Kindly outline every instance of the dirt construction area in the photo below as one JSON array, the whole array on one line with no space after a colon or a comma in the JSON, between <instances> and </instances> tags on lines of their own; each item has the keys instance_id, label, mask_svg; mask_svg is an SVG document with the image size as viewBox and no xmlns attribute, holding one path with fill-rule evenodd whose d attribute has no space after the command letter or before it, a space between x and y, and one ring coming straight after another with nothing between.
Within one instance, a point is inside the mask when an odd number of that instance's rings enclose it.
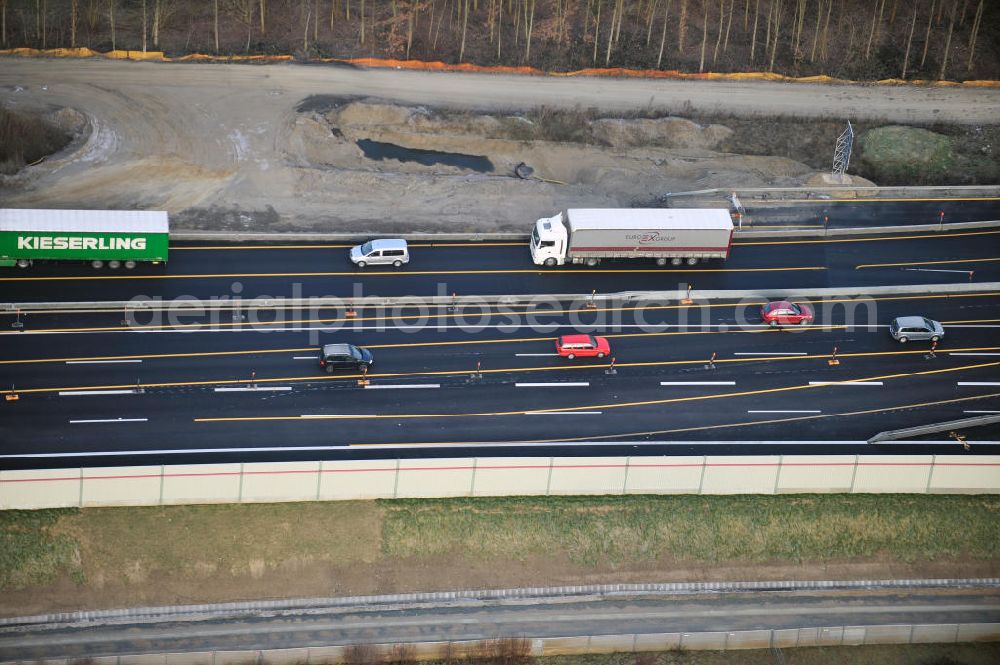
<instances>
[{"instance_id":1,"label":"dirt construction area","mask_svg":"<svg viewBox=\"0 0 1000 665\"><path fill-rule=\"evenodd\" d=\"M485 75L361 69L343 66L184 64L6 58L0 71L0 104L14 111L45 114L75 137L67 149L0 181L0 198L10 207L165 209L172 213L173 229L261 232L523 231L537 218L568 206L647 206L668 192L719 187L815 184L826 158L801 161L784 156L739 154L732 145L733 130L724 123L695 122L686 118L722 113L750 117L824 118L840 127L845 119L900 123L992 124L997 122L1000 89L983 88L719 82Z\"/></svg>"}]
</instances>

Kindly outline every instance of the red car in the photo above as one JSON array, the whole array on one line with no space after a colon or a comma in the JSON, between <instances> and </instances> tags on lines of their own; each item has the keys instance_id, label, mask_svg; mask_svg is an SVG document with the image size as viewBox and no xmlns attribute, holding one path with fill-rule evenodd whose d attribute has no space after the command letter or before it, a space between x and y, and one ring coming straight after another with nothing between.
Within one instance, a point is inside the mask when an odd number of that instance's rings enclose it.
<instances>
[{"instance_id":1,"label":"red car","mask_svg":"<svg viewBox=\"0 0 1000 665\"><path fill-rule=\"evenodd\" d=\"M781 325L804 325L812 322L814 317L812 309L808 306L803 304L797 304L786 301L773 301L761 307L761 315L763 322L773 327Z\"/></svg>"},{"instance_id":2,"label":"red car","mask_svg":"<svg viewBox=\"0 0 1000 665\"><path fill-rule=\"evenodd\" d=\"M556 341L556 350L559 355L571 360L577 357L592 357L603 358L610 354L610 346L606 338L583 334L559 336Z\"/></svg>"}]
</instances>

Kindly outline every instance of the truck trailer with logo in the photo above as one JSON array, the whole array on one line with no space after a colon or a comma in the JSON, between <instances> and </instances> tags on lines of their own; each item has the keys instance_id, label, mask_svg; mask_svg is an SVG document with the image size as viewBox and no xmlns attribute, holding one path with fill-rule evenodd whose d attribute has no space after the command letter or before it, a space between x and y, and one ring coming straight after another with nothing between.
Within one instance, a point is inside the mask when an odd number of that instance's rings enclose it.
<instances>
[{"instance_id":1,"label":"truck trailer with logo","mask_svg":"<svg viewBox=\"0 0 1000 665\"><path fill-rule=\"evenodd\" d=\"M104 267L133 269L140 263L162 264L168 259L169 222L167 213L162 211L55 210L47 209L0 209L0 266L26 268L38 262L88 262L96 270Z\"/></svg>"},{"instance_id":2,"label":"truck trailer with logo","mask_svg":"<svg viewBox=\"0 0 1000 665\"><path fill-rule=\"evenodd\" d=\"M732 242L733 224L728 210L724 209L570 209L553 217L540 219L536 223L530 240L530 253L535 264L550 267L573 263L594 266L604 259L652 259L658 265L695 265L703 260L728 258Z\"/></svg>"}]
</instances>

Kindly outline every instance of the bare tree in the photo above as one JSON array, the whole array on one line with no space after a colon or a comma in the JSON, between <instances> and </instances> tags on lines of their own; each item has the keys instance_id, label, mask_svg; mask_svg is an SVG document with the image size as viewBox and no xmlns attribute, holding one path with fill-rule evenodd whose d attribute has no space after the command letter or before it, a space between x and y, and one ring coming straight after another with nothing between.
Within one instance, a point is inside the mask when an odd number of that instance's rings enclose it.
<instances>
[{"instance_id":1,"label":"bare tree","mask_svg":"<svg viewBox=\"0 0 1000 665\"><path fill-rule=\"evenodd\" d=\"M703 4L704 6L703 35L699 68L699 72L704 72L704 66L707 38L708 14L709 0L704 0Z\"/></svg>"},{"instance_id":2,"label":"bare tree","mask_svg":"<svg viewBox=\"0 0 1000 665\"><path fill-rule=\"evenodd\" d=\"M920 68L922 69L925 63L929 45L931 32L934 21L935 0L931 0L930 10L928 16L928 22L925 36L923 52L920 63Z\"/></svg>"},{"instance_id":3,"label":"bare tree","mask_svg":"<svg viewBox=\"0 0 1000 665\"><path fill-rule=\"evenodd\" d=\"M905 52L901 75L901 79L905 79L907 72L909 58L917 15L917 4L914 2L914 7L910 30L908 36Z\"/></svg>"},{"instance_id":4,"label":"bare tree","mask_svg":"<svg viewBox=\"0 0 1000 665\"><path fill-rule=\"evenodd\" d=\"M951 41L952 39L956 15L956 8L955 4L952 4L949 14L949 25L940 71L938 76L938 80L944 80L945 78Z\"/></svg>"},{"instance_id":5,"label":"bare tree","mask_svg":"<svg viewBox=\"0 0 1000 665\"><path fill-rule=\"evenodd\" d=\"M214 45L215 54L219 52L219 7L218 0L213 0L213 23Z\"/></svg>"},{"instance_id":6,"label":"bare tree","mask_svg":"<svg viewBox=\"0 0 1000 665\"><path fill-rule=\"evenodd\" d=\"M147 52L148 17L147 16L147 0L142 0L141 5L141 49L143 53Z\"/></svg>"},{"instance_id":7,"label":"bare tree","mask_svg":"<svg viewBox=\"0 0 1000 665\"><path fill-rule=\"evenodd\" d=\"M716 61L721 43L722 39L725 14L725 0L719 0L719 25L716 43L714 48L712 61L713 65Z\"/></svg>"},{"instance_id":8,"label":"bare tree","mask_svg":"<svg viewBox=\"0 0 1000 665\"><path fill-rule=\"evenodd\" d=\"M232 18L246 30L245 53L249 53L252 36L252 31L257 20L257 0L224 0L225 4L224 9Z\"/></svg>"},{"instance_id":9,"label":"bare tree","mask_svg":"<svg viewBox=\"0 0 1000 665\"><path fill-rule=\"evenodd\" d=\"M759 14L760 0L756 0L753 27L751 41L751 45L750 64L753 65L756 45L756 38L758 26Z\"/></svg>"},{"instance_id":10,"label":"bare tree","mask_svg":"<svg viewBox=\"0 0 1000 665\"><path fill-rule=\"evenodd\" d=\"M259 10L260 32L262 36L266 34L266 24L265 20L266 14L266 0L259 0Z\"/></svg>"},{"instance_id":11,"label":"bare tree","mask_svg":"<svg viewBox=\"0 0 1000 665\"><path fill-rule=\"evenodd\" d=\"M469 8L469 0L464 0L464 8L459 7L463 9L462 34L459 58L459 62L464 62L464 54L466 42Z\"/></svg>"},{"instance_id":12,"label":"bare tree","mask_svg":"<svg viewBox=\"0 0 1000 665\"><path fill-rule=\"evenodd\" d=\"M680 0L679 16L678 23L678 52L683 53L687 29L688 0ZM703 0L706 2L709 0Z\"/></svg>"},{"instance_id":13,"label":"bare tree","mask_svg":"<svg viewBox=\"0 0 1000 665\"><path fill-rule=\"evenodd\" d=\"M973 23L969 40L969 54L967 66L968 70L971 71L974 57L978 34L984 9L984 4L983 0L980 0Z\"/></svg>"},{"instance_id":14,"label":"bare tree","mask_svg":"<svg viewBox=\"0 0 1000 665\"><path fill-rule=\"evenodd\" d=\"M112 43L112 50L117 50L116 45L115 13L115 5L117 4L117 0L107 0L108 19Z\"/></svg>"},{"instance_id":15,"label":"bare tree","mask_svg":"<svg viewBox=\"0 0 1000 665\"><path fill-rule=\"evenodd\" d=\"M774 20L775 26L775 32L772 47L769 71L773 72L776 53L780 32L780 23L783 1L784 0L777 0L777 5L775 11L775 16Z\"/></svg>"},{"instance_id":16,"label":"bare tree","mask_svg":"<svg viewBox=\"0 0 1000 665\"><path fill-rule=\"evenodd\" d=\"M536 0L525 0L524 4L525 20L525 36L526 40L525 63L530 62L530 53L532 36L536 5Z\"/></svg>"},{"instance_id":17,"label":"bare tree","mask_svg":"<svg viewBox=\"0 0 1000 665\"><path fill-rule=\"evenodd\" d=\"M661 66L662 61L669 18L669 13L672 0L666 0L661 36L661 40L657 62L657 68L658 70Z\"/></svg>"}]
</instances>

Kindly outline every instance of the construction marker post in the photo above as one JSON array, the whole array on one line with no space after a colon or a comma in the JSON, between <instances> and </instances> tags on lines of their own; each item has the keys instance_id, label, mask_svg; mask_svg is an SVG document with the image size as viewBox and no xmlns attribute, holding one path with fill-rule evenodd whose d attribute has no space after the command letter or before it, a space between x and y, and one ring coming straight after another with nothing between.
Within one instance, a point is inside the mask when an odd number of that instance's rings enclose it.
<instances>
[{"instance_id":1,"label":"construction marker post","mask_svg":"<svg viewBox=\"0 0 1000 665\"><path fill-rule=\"evenodd\" d=\"M715 360L717 356L717 352L713 352L710 357L708 362L705 366L705 370L716 370Z\"/></svg>"},{"instance_id":2,"label":"construction marker post","mask_svg":"<svg viewBox=\"0 0 1000 665\"><path fill-rule=\"evenodd\" d=\"M352 305L348 305L345 312L345 318L354 318L358 315Z\"/></svg>"},{"instance_id":3,"label":"construction marker post","mask_svg":"<svg viewBox=\"0 0 1000 665\"><path fill-rule=\"evenodd\" d=\"M251 374L250 385L251 389L255 389L257 388L256 379L256 374L255 370L251 370Z\"/></svg>"},{"instance_id":4,"label":"construction marker post","mask_svg":"<svg viewBox=\"0 0 1000 665\"><path fill-rule=\"evenodd\" d=\"M965 451L970 451L971 447L967 440L966 436L953 431L949 432L949 436L955 440L962 445Z\"/></svg>"},{"instance_id":5,"label":"construction marker post","mask_svg":"<svg viewBox=\"0 0 1000 665\"><path fill-rule=\"evenodd\" d=\"M142 385L139 377L137 377L136 383L133 392L136 394L144 394L145 390Z\"/></svg>"},{"instance_id":6,"label":"construction marker post","mask_svg":"<svg viewBox=\"0 0 1000 665\"><path fill-rule=\"evenodd\" d=\"M935 352L938 342L932 340L930 349L928 354L925 354L925 359L934 359L937 357Z\"/></svg>"},{"instance_id":7,"label":"construction marker post","mask_svg":"<svg viewBox=\"0 0 1000 665\"><path fill-rule=\"evenodd\" d=\"M611 357L610 361L610 365L605 371L605 375L617 375L616 362L616 357Z\"/></svg>"},{"instance_id":8,"label":"construction marker post","mask_svg":"<svg viewBox=\"0 0 1000 665\"><path fill-rule=\"evenodd\" d=\"M945 214L944 211L940 211L939 214L939 230L943 230L943 226Z\"/></svg>"},{"instance_id":9,"label":"construction marker post","mask_svg":"<svg viewBox=\"0 0 1000 665\"><path fill-rule=\"evenodd\" d=\"M13 383L9 392L4 395L5 401L15 401L19 400L19 396L16 392Z\"/></svg>"},{"instance_id":10,"label":"construction marker post","mask_svg":"<svg viewBox=\"0 0 1000 665\"><path fill-rule=\"evenodd\" d=\"M830 359L828 361L828 366L837 366L841 363L837 357L838 351L838 347L834 346Z\"/></svg>"},{"instance_id":11,"label":"construction marker post","mask_svg":"<svg viewBox=\"0 0 1000 665\"><path fill-rule=\"evenodd\" d=\"M457 310L457 292L452 292L452 301L447 310L450 313L455 313Z\"/></svg>"},{"instance_id":12,"label":"construction marker post","mask_svg":"<svg viewBox=\"0 0 1000 665\"><path fill-rule=\"evenodd\" d=\"M16 320L11 325L12 329L19 330L23 329L24 324L20 321L21 314L21 310L17 308L16 315ZM970 279L971 282L971 276Z\"/></svg>"},{"instance_id":13,"label":"construction marker post","mask_svg":"<svg viewBox=\"0 0 1000 665\"><path fill-rule=\"evenodd\" d=\"M973 280L974 275L974 271L970 270L969 272L968 270L969 279L970 284Z\"/></svg>"},{"instance_id":14,"label":"construction marker post","mask_svg":"<svg viewBox=\"0 0 1000 665\"><path fill-rule=\"evenodd\" d=\"M365 386L369 385L370 381L367 377L368 365L361 365L361 378L356 382L360 386Z\"/></svg>"},{"instance_id":15,"label":"construction marker post","mask_svg":"<svg viewBox=\"0 0 1000 665\"><path fill-rule=\"evenodd\" d=\"M691 294L693 286L689 283L686 288L686 296L681 300L681 304L688 305L692 305L693 301L691 297Z\"/></svg>"},{"instance_id":16,"label":"construction marker post","mask_svg":"<svg viewBox=\"0 0 1000 665\"><path fill-rule=\"evenodd\" d=\"M595 302L596 294L596 289L593 289L590 298L586 304L585 302L584 308L590 310L595 310L597 307Z\"/></svg>"},{"instance_id":17,"label":"construction marker post","mask_svg":"<svg viewBox=\"0 0 1000 665\"><path fill-rule=\"evenodd\" d=\"M467 383L473 383L478 382L482 380L482 376L481 361L477 360L475 372L471 373L467 379Z\"/></svg>"}]
</instances>

